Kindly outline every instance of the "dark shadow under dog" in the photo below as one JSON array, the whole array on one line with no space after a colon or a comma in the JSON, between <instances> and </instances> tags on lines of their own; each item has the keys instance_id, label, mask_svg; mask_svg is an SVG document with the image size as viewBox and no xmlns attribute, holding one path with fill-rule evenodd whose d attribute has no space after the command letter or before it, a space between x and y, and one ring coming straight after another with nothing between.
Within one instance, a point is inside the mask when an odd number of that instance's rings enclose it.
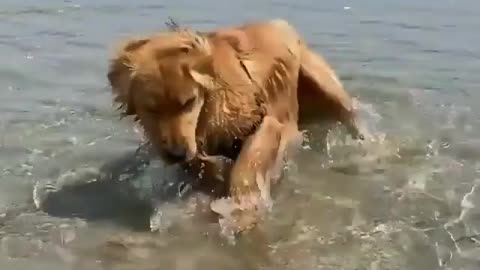
<instances>
[{"instance_id":1,"label":"dark shadow under dog","mask_svg":"<svg viewBox=\"0 0 480 270\"><path fill-rule=\"evenodd\" d=\"M152 153L150 145L146 144L140 146L136 151L130 152L119 158L113 160L96 169L88 168L72 170L61 176L56 181L36 186L34 192L34 200L37 208L52 216L61 217L76 217L92 221L108 220L129 227L134 230L141 231L150 230L150 218L154 211L154 205L163 202L184 198L189 191L188 176L179 168L169 168L169 176L159 175L165 167L159 166L151 172L154 161L161 162L154 159L154 153ZM150 181L145 180L150 177Z\"/></svg>"}]
</instances>

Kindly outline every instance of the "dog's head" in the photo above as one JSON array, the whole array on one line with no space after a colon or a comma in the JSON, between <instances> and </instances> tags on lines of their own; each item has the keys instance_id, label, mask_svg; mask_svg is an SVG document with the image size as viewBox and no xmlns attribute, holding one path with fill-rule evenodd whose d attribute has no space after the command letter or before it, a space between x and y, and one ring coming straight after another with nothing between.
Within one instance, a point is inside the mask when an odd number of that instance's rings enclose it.
<instances>
[{"instance_id":1,"label":"dog's head","mask_svg":"<svg viewBox=\"0 0 480 270\"><path fill-rule=\"evenodd\" d=\"M128 40L112 60L109 69L108 78L113 90L116 102L120 103L120 108L124 116L131 115L143 126L147 136L156 147L160 154L166 162L173 163L189 161L197 155L197 127L204 102L208 91L214 88L212 59L208 41L201 36L185 31L175 31L144 39Z\"/></svg>"}]
</instances>

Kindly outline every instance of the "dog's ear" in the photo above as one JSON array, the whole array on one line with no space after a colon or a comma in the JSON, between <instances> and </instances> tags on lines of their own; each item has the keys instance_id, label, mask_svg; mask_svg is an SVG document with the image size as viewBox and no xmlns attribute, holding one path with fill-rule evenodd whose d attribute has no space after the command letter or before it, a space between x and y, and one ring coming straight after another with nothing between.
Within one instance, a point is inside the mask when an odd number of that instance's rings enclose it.
<instances>
[{"instance_id":1,"label":"dog's ear","mask_svg":"<svg viewBox=\"0 0 480 270\"><path fill-rule=\"evenodd\" d=\"M132 53L137 50L148 42L148 39L131 39L122 45L117 52L115 57L111 59L107 75L108 80L112 88L112 90L115 96L114 101L120 103L119 109L123 109L123 115L132 115L136 113L132 102L131 101L131 86L132 80L135 74L135 68L132 59Z\"/></svg>"},{"instance_id":2,"label":"dog's ear","mask_svg":"<svg viewBox=\"0 0 480 270\"><path fill-rule=\"evenodd\" d=\"M131 88L131 83L134 76L134 71L127 58L122 56L112 59L110 64L109 69L107 76L113 92L114 96L114 101L120 104L119 108L122 112L123 116L131 115L135 114L135 109L131 97L132 97Z\"/></svg>"},{"instance_id":3,"label":"dog's ear","mask_svg":"<svg viewBox=\"0 0 480 270\"><path fill-rule=\"evenodd\" d=\"M216 89L218 86L215 80L215 74L213 58L211 55L200 57L190 64L183 64L182 69L185 75L189 76L196 82L206 89L211 90Z\"/></svg>"}]
</instances>

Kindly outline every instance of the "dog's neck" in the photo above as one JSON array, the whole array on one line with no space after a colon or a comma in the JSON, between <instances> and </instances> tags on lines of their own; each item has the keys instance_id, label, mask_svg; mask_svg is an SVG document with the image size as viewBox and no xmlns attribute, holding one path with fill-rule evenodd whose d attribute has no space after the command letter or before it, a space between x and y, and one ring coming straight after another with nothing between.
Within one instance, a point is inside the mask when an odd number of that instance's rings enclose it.
<instances>
[{"instance_id":1,"label":"dog's neck","mask_svg":"<svg viewBox=\"0 0 480 270\"><path fill-rule=\"evenodd\" d=\"M204 142L208 142L208 145L204 143L205 152L212 155L225 152L226 149L239 149L231 151L230 158L235 159L242 144L246 137L254 133L257 127L262 121L264 114L263 102L259 98L254 95L254 91L245 91L245 93L240 94L227 88L223 88L215 91L207 96L201 113L198 126L203 130L197 130L198 138ZM235 103L230 101L235 99Z\"/></svg>"}]
</instances>

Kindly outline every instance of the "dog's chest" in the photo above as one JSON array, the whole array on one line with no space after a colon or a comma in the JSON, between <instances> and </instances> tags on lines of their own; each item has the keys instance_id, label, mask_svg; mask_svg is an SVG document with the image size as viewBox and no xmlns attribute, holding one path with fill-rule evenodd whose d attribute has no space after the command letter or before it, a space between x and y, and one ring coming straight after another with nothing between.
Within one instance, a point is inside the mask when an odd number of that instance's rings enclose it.
<instances>
[{"instance_id":1,"label":"dog's chest","mask_svg":"<svg viewBox=\"0 0 480 270\"><path fill-rule=\"evenodd\" d=\"M197 133L203 140L204 150L210 154L216 154L228 156L235 155L240 150L242 142L245 138L254 133L256 128L262 121L264 114L264 109L261 103L256 101L253 95L247 95L239 97L226 94L218 93L218 95L211 97L207 100L200 116L200 120L198 124Z\"/></svg>"}]
</instances>

